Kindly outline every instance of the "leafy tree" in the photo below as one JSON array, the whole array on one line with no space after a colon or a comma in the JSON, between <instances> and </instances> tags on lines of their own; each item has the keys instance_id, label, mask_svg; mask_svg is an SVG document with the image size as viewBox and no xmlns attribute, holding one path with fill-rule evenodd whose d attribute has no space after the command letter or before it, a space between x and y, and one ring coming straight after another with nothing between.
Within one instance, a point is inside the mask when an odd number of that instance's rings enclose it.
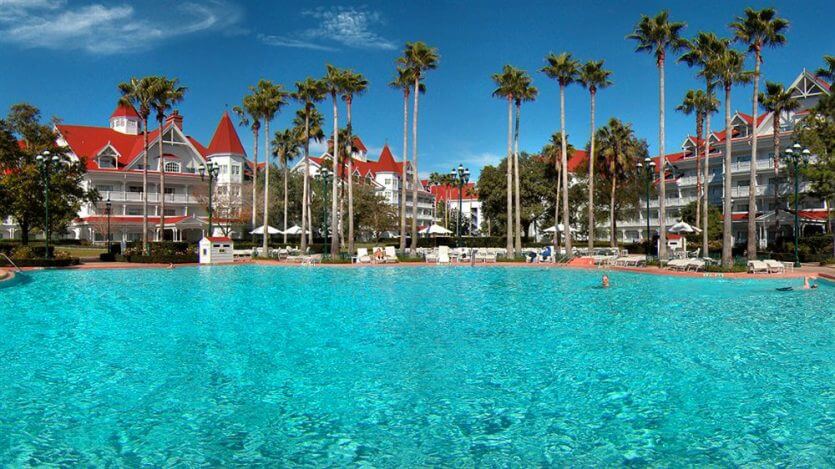
<instances>
[{"instance_id":1,"label":"leafy tree","mask_svg":"<svg viewBox=\"0 0 835 469\"><path fill-rule=\"evenodd\" d=\"M722 214L719 206L713 205L709 205L708 210L708 239L716 243L722 240ZM681 208L679 215L683 221L692 224L695 222L697 211L696 203L692 202ZM698 238L698 234L693 235L694 241ZM708 256L707 251L703 255Z\"/></svg>"},{"instance_id":2,"label":"leafy tree","mask_svg":"<svg viewBox=\"0 0 835 469\"><path fill-rule=\"evenodd\" d=\"M356 185L355 201L356 205L356 220L358 231L368 234L370 238L378 240L382 237L385 232L395 230L397 226L397 221L398 215L395 207L387 203L384 197L380 194L369 184L362 182Z\"/></svg>"},{"instance_id":3,"label":"leafy tree","mask_svg":"<svg viewBox=\"0 0 835 469\"><path fill-rule=\"evenodd\" d=\"M696 143L694 146L696 163L697 185L696 215L695 226L701 228L701 202L702 196L707 194L702 185L701 156L699 146L704 137L704 124L705 116L710 113L715 112L718 106L718 101L711 95L701 90L691 90L687 92L683 101L676 109L686 115L695 114L696 128Z\"/></svg>"},{"instance_id":4,"label":"leafy tree","mask_svg":"<svg viewBox=\"0 0 835 469\"><path fill-rule=\"evenodd\" d=\"M303 136L298 128L292 128L281 131L276 131L273 138L272 145L272 155L277 158L282 167L284 184L283 191L284 195L283 200L283 231L288 230L288 209L289 163L297 157L301 152L303 145ZM283 243L287 242L286 232L283 237Z\"/></svg>"},{"instance_id":5,"label":"leafy tree","mask_svg":"<svg viewBox=\"0 0 835 469\"><path fill-rule=\"evenodd\" d=\"M816 160L805 169L804 173L811 183L811 195L827 201L827 206L831 208L835 202L835 120L822 115L819 109L816 109L803 119L796 130L799 142L810 149L812 153L816 155ZM835 227L833 221L833 214L829 212L829 229L835 243ZM832 250L835 257L835 244Z\"/></svg>"},{"instance_id":6,"label":"leafy tree","mask_svg":"<svg viewBox=\"0 0 835 469\"><path fill-rule=\"evenodd\" d=\"M600 142L600 158L598 162L598 173L610 188L609 196L610 204L608 217L610 224L610 247L617 247L617 232L616 225L618 217L616 209L619 184L624 184L635 177L636 163L646 156L646 148L638 141L630 124L626 124L615 118L611 118L607 125L597 131L596 139Z\"/></svg>"},{"instance_id":7,"label":"leafy tree","mask_svg":"<svg viewBox=\"0 0 835 469\"><path fill-rule=\"evenodd\" d=\"M36 156L45 151L59 158L59 163L51 163L49 175L49 189L50 232L64 232L68 225L76 216L82 204L95 202L98 196L95 190L86 191L81 184L86 168L84 160L71 160L66 153L66 148L55 144L57 136L51 126L40 124L40 111L32 105L21 103L12 105L6 119L0 121L0 180L4 201L0 214L13 217L21 230L22 244L28 244L32 229L45 229L45 186L40 167L36 161ZM23 142L18 146L17 139Z\"/></svg>"}]
</instances>

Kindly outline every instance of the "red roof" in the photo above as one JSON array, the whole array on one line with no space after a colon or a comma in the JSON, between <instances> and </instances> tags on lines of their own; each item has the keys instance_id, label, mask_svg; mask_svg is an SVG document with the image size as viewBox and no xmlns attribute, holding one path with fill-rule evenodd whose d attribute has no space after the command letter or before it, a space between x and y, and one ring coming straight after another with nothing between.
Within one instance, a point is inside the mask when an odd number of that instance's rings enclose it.
<instances>
[{"instance_id":1,"label":"red roof","mask_svg":"<svg viewBox=\"0 0 835 469\"><path fill-rule=\"evenodd\" d=\"M368 160L364 161L354 158L352 160L352 169L355 174L359 173L361 177L369 176L374 177L379 173L389 173L402 174L403 167L404 163L396 161L388 146L385 144L377 161ZM324 160L322 157L311 157L310 160L321 167ZM347 164L339 169L340 177L344 177L343 172L347 170Z\"/></svg>"},{"instance_id":2,"label":"red roof","mask_svg":"<svg viewBox=\"0 0 835 469\"><path fill-rule=\"evenodd\" d=\"M123 134L107 127L97 127L60 124L56 126L59 132L76 155L87 159L87 169L99 169L98 164L95 158L102 149L109 145L119 154L117 158L117 169L121 169L131 161L143 150L143 139L142 134L137 135Z\"/></svg>"},{"instance_id":3,"label":"red roof","mask_svg":"<svg viewBox=\"0 0 835 469\"><path fill-rule=\"evenodd\" d=\"M208 150L208 155L217 154L229 154L244 155L246 154L228 112L224 112L218 124L210 143Z\"/></svg>"},{"instance_id":4,"label":"red roof","mask_svg":"<svg viewBox=\"0 0 835 469\"><path fill-rule=\"evenodd\" d=\"M118 104L112 113L111 118L118 117L124 117L139 118L138 113L132 105Z\"/></svg>"},{"instance_id":5,"label":"red roof","mask_svg":"<svg viewBox=\"0 0 835 469\"><path fill-rule=\"evenodd\" d=\"M752 124L753 120L752 116L741 112L737 112L748 124ZM757 126L761 125L762 121L767 117L768 113L762 113L764 114L760 114L757 118Z\"/></svg>"},{"instance_id":6,"label":"red roof","mask_svg":"<svg viewBox=\"0 0 835 469\"><path fill-rule=\"evenodd\" d=\"M121 223L125 224L134 223L143 223L143 217L141 216L110 216L110 223ZM103 216L96 215L80 218L80 220L88 223L107 222L108 216ZM165 217L166 225L179 223L179 222L192 217L191 214L187 216L177 216ZM154 217L148 216L148 222L152 224L159 224L160 220L160 217Z\"/></svg>"},{"instance_id":7,"label":"red roof","mask_svg":"<svg viewBox=\"0 0 835 469\"><path fill-rule=\"evenodd\" d=\"M456 201L459 197L459 191L457 186L446 184L448 185L429 186L430 193L434 195L436 201ZM469 182L464 187L462 200L478 200L478 195L473 182Z\"/></svg>"},{"instance_id":8,"label":"red roof","mask_svg":"<svg viewBox=\"0 0 835 469\"><path fill-rule=\"evenodd\" d=\"M205 239L209 240L211 242L231 242L231 239L228 237L206 237Z\"/></svg>"},{"instance_id":9,"label":"red roof","mask_svg":"<svg viewBox=\"0 0 835 469\"><path fill-rule=\"evenodd\" d=\"M584 150L575 150L569 157L567 161L568 172L575 172L580 166L588 164L588 152Z\"/></svg>"},{"instance_id":10,"label":"red roof","mask_svg":"<svg viewBox=\"0 0 835 469\"><path fill-rule=\"evenodd\" d=\"M799 216L806 219L813 220L819 220L821 221L828 220L828 211L824 209L819 210L799 210Z\"/></svg>"},{"instance_id":11,"label":"red roof","mask_svg":"<svg viewBox=\"0 0 835 469\"><path fill-rule=\"evenodd\" d=\"M677 240L682 238L683 237L681 234L673 233L668 233L666 237L667 237L668 240Z\"/></svg>"}]
</instances>

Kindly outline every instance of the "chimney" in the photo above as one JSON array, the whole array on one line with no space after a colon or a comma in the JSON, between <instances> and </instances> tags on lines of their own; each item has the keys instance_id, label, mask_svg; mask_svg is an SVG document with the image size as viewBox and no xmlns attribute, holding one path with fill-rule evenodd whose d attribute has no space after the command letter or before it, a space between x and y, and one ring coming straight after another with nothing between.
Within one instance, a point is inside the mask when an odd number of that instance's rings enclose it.
<instances>
[{"instance_id":1,"label":"chimney","mask_svg":"<svg viewBox=\"0 0 835 469\"><path fill-rule=\"evenodd\" d=\"M166 124L172 123L180 129L182 130L183 126L183 116L179 114L179 110L173 110L171 114L166 118Z\"/></svg>"}]
</instances>

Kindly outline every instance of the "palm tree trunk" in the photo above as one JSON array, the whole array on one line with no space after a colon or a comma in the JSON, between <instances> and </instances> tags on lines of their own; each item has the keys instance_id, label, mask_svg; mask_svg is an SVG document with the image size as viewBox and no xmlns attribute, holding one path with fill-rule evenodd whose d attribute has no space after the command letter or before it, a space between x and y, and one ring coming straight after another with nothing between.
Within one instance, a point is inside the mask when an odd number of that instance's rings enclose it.
<instances>
[{"instance_id":1,"label":"palm tree trunk","mask_svg":"<svg viewBox=\"0 0 835 469\"><path fill-rule=\"evenodd\" d=\"M354 221L353 198L353 178L352 155L350 149L346 156L348 163L347 168L348 166L348 253L354 253ZM348 137L349 141L345 148L352 148L352 115L351 111L352 107L352 102L349 98L346 103Z\"/></svg>"},{"instance_id":2,"label":"palm tree trunk","mask_svg":"<svg viewBox=\"0 0 835 469\"><path fill-rule=\"evenodd\" d=\"M514 186L515 208L515 247L514 245L515 252L520 253L522 248L521 241L521 234L522 230L521 223L521 210L519 172L519 135L521 102L517 100L516 107L516 117L514 143Z\"/></svg>"},{"instance_id":3,"label":"palm tree trunk","mask_svg":"<svg viewBox=\"0 0 835 469\"><path fill-rule=\"evenodd\" d=\"M312 221L307 216L308 212L307 208L310 201L309 196L309 173L310 169L309 162L309 112L305 112L305 131L304 154L304 167L302 204L301 225L302 230L300 242L301 253L305 253L307 246L307 238L308 224L312 225Z\"/></svg>"},{"instance_id":4,"label":"palm tree trunk","mask_svg":"<svg viewBox=\"0 0 835 469\"><path fill-rule=\"evenodd\" d=\"M558 228L559 222L559 213L561 194L561 174L562 170L559 166L559 162L555 161L555 165L557 165L557 177L556 194L554 212L555 217L554 226L555 229L553 243L555 257L559 250L559 232Z\"/></svg>"},{"instance_id":5,"label":"palm tree trunk","mask_svg":"<svg viewBox=\"0 0 835 469\"><path fill-rule=\"evenodd\" d=\"M414 96L413 111L412 134L413 165L412 212L411 241L410 256L417 256L417 243L418 245L417 232L418 200L418 188L420 184L418 172L418 146L417 131L418 114L419 76L415 76L413 92Z\"/></svg>"},{"instance_id":6,"label":"palm tree trunk","mask_svg":"<svg viewBox=\"0 0 835 469\"><path fill-rule=\"evenodd\" d=\"M752 112L752 126L751 155L749 177L748 217L747 232L747 251L749 260L756 260L758 243L756 222L757 204L756 198L757 186L757 123L758 101L758 92L760 69L760 54L758 50L755 54L755 63Z\"/></svg>"},{"instance_id":7,"label":"palm tree trunk","mask_svg":"<svg viewBox=\"0 0 835 469\"><path fill-rule=\"evenodd\" d=\"M564 227L563 235L566 253L570 258L572 255L572 238L569 225L568 177L567 160L568 162L565 120L565 85L560 84L560 116L561 138L561 165L563 169L561 176L562 182L563 223Z\"/></svg>"},{"instance_id":8,"label":"palm tree trunk","mask_svg":"<svg viewBox=\"0 0 835 469\"><path fill-rule=\"evenodd\" d=\"M589 250L594 248L595 225L594 220L594 189L595 141L595 92L590 92L590 144L589 167L588 200L588 246Z\"/></svg>"},{"instance_id":9,"label":"palm tree trunk","mask_svg":"<svg viewBox=\"0 0 835 469\"><path fill-rule=\"evenodd\" d=\"M268 255L268 243L270 235L268 231L269 221L269 195L270 173L270 123L269 119L265 119L265 156L264 160L265 164L264 197L263 203L264 207L263 212L263 227L262 246L264 254Z\"/></svg>"},{"instance_id":10,"label":"palm tree trunk","mask_svg":"<svg viewBox=\"0 0 835 469\"><path fill-rule=\"evenodd\" d=\"M331 207L331 222L333 234L331 246L331 257L336 258L340 250L337 234L338 212L338 183L341 176L339 172L338 151L338 110L336 93L332 93L333 113L333 148L332 152L333 168L332 194Z\"/></svg>"},{"instance_id":11,"label":"palm tree trunk","mask_svg":"<svg viewBox=\"0 0 835 469\"><path fill-rule=\"evenodd\" d=\"M514 254L513 250L514 246L513 229L513 172L512 129L513 122L512 105L512 99L508 97L508 133L507 156L507 229L507 241L506 246L508 258L513 258Z\"/></svg>"},{"instance_id":12,"label":"palm tree trunk","mask_svg":"<svg viewBox=\"0 0 835 469\"><path fill-rule=\"evenodd\" d=\"M617 247L616 227L615 212L616 191L617 187L617 180L614 165L612 165L611 172L612 181L611 185L610 198L610 208L609 212L610 220L610 247L614 248Z\"/></svg>"},{"instance_id":13,"label":"palm tree trunk","mask_svg":"<svg viewBox=\"0 0 835 469\"><path fill-rule=\"evenodd\" d=\"M666 174L665 169L666 165L665 146L665 74L664 59L662 56L658 61L659 79L659 161L660 165L659 190L659 242L660 244L658 254L660 259L667 259L666 212Z\"/></svg>"},{"instance_id":14,"label":"palm tree trunk","mask_svg":"<svg viewBox=\"0 0 835 469\"><path fill-rule=\"evenodd\" d=\"M696 218L695 220L697 228L701 228L701 202L702 196L701 196L703 188L702 186L701 167L701 156L699 150L699 143L704 135L702 135L703 129L703 116L701 112L697 111L696 114L697 127L696 132L697 143L694 147L696 162L697 189L696 200Z\"/></svg>"},{"instance_id":15,"label":"palm tree trunk","mask_svg":"<svg viewBox=\"0 0 835 469\"><path fill-rule=\"evenodd\" d=\"M159 155L160 189L160 206L159 204L160 212L160 229L158 237L158 241L164 241L165 221L165 163L163 157L164 154L163 149L163 118L158 118L159 136Z\"/></svg>"},{"instance_id":16,"label":"palm tree trunk","mask_svg":"<svg viewBox=\"0 0 835 469\"><path fill-rule=\"evenodd\" d=\"M257 127L253 129L254 138L253 145L253 154L254 156L253 165L252 186L252 224L253 230L257 225L257 184L258 162L258 154L259 128Z\"/></svg>"},{"instance_id":17,"label":"palm tree trunk","mask_svg":"<svg viewBox=\"0 0 835 469\"><path fill-rule=\"evenodd\" d=\"M704 148L704 157L705 161L703 169L703 193L704 201L702 205L702 217L703 221L702 225L702 257L709 257L709 237L708 233L709 225L708 217L709 209L709 188L710 144L709 144L711 132L711 112L709 111L705 115ZM708 87L708 99L712 98L710 87Z\"/></svg>"},{"instance_id":18,"label":"palm tree trunk","mask_svg":"<svg viewBox=\"0 0 835 469\"><path fill-rule=\"evenodd\" d=\"M284 155L283 167L284 191L284 196L283 203L284 207L283 214L283 242L286 246L287 240L287 236L286 232L287 228L288 208L288 163L286 159L287 155Z\"/></svg>"},{"instance_id":19,"label":"palm tree trunk","mask_svg":"<svg viewBox=\"0 0 835 469\"><path fill-rule=\"evenodd\" d=\"M779 198L777 177L779 172L779 158L780 140L779 136L780 120L780 109L775 109L774 114L773 132L774 164L774 172L775 176L774 185L774 204L775 208L774 212L775 224L775 242L779 232L780 228L779 213L778 215L779 205Z\"/></svg>"},{"instance_id":20,"label":"palm tree trunk","mask_svg":"<svg viewBox=\"0 0 835 469\"><path fill-rule=\"evenodd\" d=\"M399 247L401 252L405 255L406 247L406 213L407 181L408 127L408 108L409 88L404 88L403 117L403 136L402 171L400 185L400 240Z\"/></svg>"},{"instance_id":21,"label":"palm tree trunk","mask_svg":"<svg viewBox=\"0 0 835 469\"><path fill-rule=\"evenodd\" d=\"M726 269L731 267L733 263L732 252L732 199L731 195L732 189L732 178L730 174L732 161L731 154L732 149L731 107L730 99L731 91L731 84L725 84L725 149L723 175L724 188L723 201L723 233L722 264Z\"/></svg>"},{"instance_id":22,"label":"palm tree trunk","mask_svg":"<svg viewBox=\"0 0 835 469\"><path fill-rule=\"evenodd\" d=\"M150 254L150 248L148 240L148 170L149 160L148 155L149 147L147 126L148 122L147 118L143 118L143 131L144 153L143 172L143 193L142 197L143 203L143 229L142 236L143 252L146 256Z\"/></svg>"}]
</instances>

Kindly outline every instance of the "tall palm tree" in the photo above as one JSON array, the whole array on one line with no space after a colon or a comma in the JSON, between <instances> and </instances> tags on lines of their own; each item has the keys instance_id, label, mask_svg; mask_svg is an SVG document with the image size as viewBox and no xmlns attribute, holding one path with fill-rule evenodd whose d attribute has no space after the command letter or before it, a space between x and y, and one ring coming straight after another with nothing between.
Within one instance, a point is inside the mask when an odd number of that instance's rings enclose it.
<instances>
[{"instance_id":1,"label":"tall palm tree","mask_svg":"<svg viewBox=\"0 0 835 469\"><path fill-rule=\"evenodd\" d=\"M609 213L610 225L610 247L617 247L616 222L615 206L618 183L626 180L635 164L639 147L632 128L630 124L626 124L615 118L611 118L607 125L598 130L596 138L600 143L599 173L610 182L610 209Z\"/></svg>"},{"instance_id":2,"label":"tall palm tree","mask_svg":"<svg viewBox=\"0 0 835 469\"><path fill-rule=\"evenodd\" d=\"M521 234L522 230L521 219L521 212L519 164L519 134L521 115L521 103L524 101L534 101L539 92L532 84L532 80L526 71L522 71L520 78L516 83L516 91L514 94L514 102L516 109L516 113L514 139L514 184L515 206L515 244L514 248L516 252L521 252Z\"/></svg>"},{"instance_id":3,"label":"tall palm tree","mask_svg":"<svg viewBox=\"0 0 835 469\"><path fill-rule=\"evenodd\" d=\"M558 55L550 54L546 57L547 65L541 70L549 77L558 81L560 89L560 137L561 150L560 154L561 160L560 167L566 169L568 155L566 130L565 125L565 91L568 85L572 84L577 78L578 74L579 62L573 59L571 53L564 52ZM562 170L560 183L562 187L563 221L566 253L570 256L572 255L572 239L569 227L568 186L568 170ZM559 224L555 219L555 225Z\"/></svg>"},{"instance_id":4,"label":"tall palm tree","mask_svg":"<svg viewBox=\"0 0 835 469\"><path fill-rule=\"evenodd\" d=\"M815 73L818 77L831 81L835 81L835 56L829 55L824 55L824 62L826 63L826 67L822 67L817 69Z\"/></svg>"},{"instance_id":5,"label":"tall palm tree","mask_svg":"<svg viewBox=\"0 0 835 469\"><path fill-rule=\"evenodd\" d=\"M308 216L310 208L310 176L309 143L314 134L311 130L311 124L314 113L318 114L320 121L316 121L319 131L322 135L319 140L323 138L321 123L322 116L316 109L316 103L321 102L325 97L324 85L321 81L308 77L303 81L295 82L296 90L291 97L303 106L297 113L295 125L303 130L302 137L304 145L304 169L303 184L302 221L301 250L305 253L312 232L310 220Z\"/></svg>"},{"instance_id":6,"label":"tall palm tree","mask_svg":"<svg viewBox=\"0 0 835 469\"><path fill-rule=\"evenodd\" d=\"M148 230L148 171L149 161L148 152L149 148L148 131L148 118L150 114L153 101L151 89L154 82L154 77L148 77L138 78L132 77L129 81L120 83L118 86L121 96L119 101L120 105L133 106L137 112L142 122L143 142L143 192L142 196L143 204L143 227L142 238L143 252L149 255Z\"/></svg>"},{"instance_id":7,"label":"tall palm tree","mask_svg":"<svg viewBox=\"0 0 835 469\"><path fill-rule=\"evenodd\" d=\"M506 158L507 164L507 234L506 247L509 259L514 257L514 227L513 208L514 204L513 193L513 118L513 106L519 82L523 72L519 69L510 65L505 65L500 73L493 74L492 78L496 85L496 89L493 91L492 96L500 98L506 99L508 105L507 154Z\"/></svg>"},{"instance_id":8,"label":"tall palm tree","mask_svg":"<svg viewBox=\"0 0 835 469\"><path fill-rule=\"evenodd\" d=\"M346 105L347 129L348 135L353 135L352 130L352 105L354 97L365 92L369 83L361 74L348 70L346 73L342 98ZM353 173L352 156L347 157L348 171L348 252L354 252L354 224L353 189Z\"/></svg>"},{"instance_id":9,"label":"tall palm tree","mask_svg":"<svg viewBox=\"0 0 835 469\"><path fill-rule=\"evenodd\" d=\"M695 115L696 129L696 141L694 148L696 163L697 186L696 227L701 229L701 212L702 190L703 190L702 181L700 145L704 136L704 122L706 114L710 112L714 112L717 105L715 98L706 94L703 90L696 90L690 89L686 94L681 104L675 109L686 115Z\"/></svg>"},{"instance_id":10,"label":"tall palm tree","mask_svg":"<svg viewBox=\"0 0 835 469\"><path fill-rule=\"evenodd\" d=\"M758 98L761 105L765 111L772 113L772 127L774 176L778 176L779 170L780 140L781 117L783 113L796 111L800 106L800 102L793 97L791 92L785 89L781 83L766 81L766 93L761 92ZM779 232L779 217L776 212L778 206L775 205L775 232ZM775 180L774 189L775 204L779 201L779 196L778 185Z\"/></svg>"},{"instance_id":11,"label":"tall palm tree","mask_svg":"<svg viewBox=\"0 0 835 469\"><path fill-rule=\"evenodd\" d=\"M403 92L403 141L402 164L402 171L400 183L400 244L399 249L404 255L406 248L406 203L407 195L408 137L408 109L409 99L414 81L410 69L407 69L402 66L397 66L397 76L388 85L394 88L399 89ZM419 83L419 93L425 93L425 83Z\"/></svg>"},{"instance_id":12,"label":"tall palm tree","mask_svg":"<svg viewBox=\"0 0 835 469\"><path fill-rule=\"evenodd\" d=\"M686 24L682 22L671 22L667 11L662 11L654 17L643 15L633 31L627 38L636 40L638 44L635 51L654 53L659 74L659 161L660 165L659 202L659 230L660 236L659 259L666 259L666 184L665 171L666 167L665 144L665 63L667 50L677 51L685 46L686 42L680 35Z\"/></svg>"},{"instance_id":13,"label":"tall palm tree","mask_svg":"<svg viewBox=\"0 0 835 469\"><path fill-rule=\"evenodd\" d=\"M704 200L702 206L702 256L709 256L709 236L708 232L709 192L710 142L712 134L711 129L711 115L718 109L718 102L715 97L714 90L716 79L709 65L718 51L722 50L721 41L715 34L711 33L700 32L693 40L688 41L685 52L677 61L684 62L691 67L699 67L698 75L705 79L705 94L709 103L706 109L704 125L705 129L704 133L705 137L703 144L703 153L705 160L703 171L703 178L705 185L703 193Z\"/></svg>"},{"instance_id":14,"label":"tall palm tree","mask_svg":"<svg viewBox=\"0 0 835 469\"><path fill-rule=\"evenodd\" d=\"M415 256L417 252L417 239L418 191L420 184L418 169L418 133L417 129L418 117L420 86L422 80L427 71L437 68L439 57L437 49L429 46L422 42L407 42L403 55L397 62L410 72L413 79L413 89L412 93L413 99L412 143L413 157L412 166L413 175L412 222L410 255Z\"/></svg>"},{"instance_id":15,"label":"tall palm tree","mask_svg":"<svg viewBox=\"0 0 835 469\"><path fill-rule=\"evenodd\" d=\"M293 121L293 125L297 128L303 145L308 144L311 140L321 144L326 139L323 127L324 123L324 116L316 107L297 109L296 115ZM312 184L309 184L307 194L306 204L303 196L302 216L306 215L307 224L306 233L308 243L312 243L312 230L310 225L312 225L312 191L311 193ZM309 172L309 159L304 164ZM305 138L306 134L309 138Z\"/></svg>"},{"instance_id":16,"label":"tall palm tree","mask_svg":"<svg viewBox=\"0 0 835 469\"><path fill-rule=\"evenodd\" d=\"M722 39L715 44L716 49L707 65L710 69L712 74L723 86L725 93L724 99L725 109L725 138L724 172L723 231L722 265L726 268L730 268L733 262L732 253L732 178L730 174L732 145L731 108L731 91L734 83L745 83L750 81L750 72L743 70L745 57L743 53L730 47L730 40Z\"/></svg>"},{"instance_id":17,"label":"tall palm tree","mask_svg":"<svg viewBox=\"0 0 835 469\"><path fill-rule=\"evenodd\" d=\"M259 80L257 86L258 94L262 103L262 118L265 125L265 170L264 193L263 222L263 228L262 246L264 253L267 253L269 237L268 227L269 225L269 197L270 175L270 123L283 106L287 104L287 99L290 94L286 92L281 84L275 84L268 80Z\"/></svg>"},{"instance_id":18,"label":"tall palm tree","mask_svg":"<svg viewBox=\"0 0 835 469\"><path fill-rule=\"evenodd\" d=\"M287 244L288 204L288 175L289 163L298 156L303 146L303 129L296 127L288 129L276 131L273 137L272 144L272 155L277 158L283 169L283 186L284 191L283 204L283 243Z\"/></svg>"},{"instance_id":19,"label":"tall palm tree","mask_svg":"<svg viewBox=\"0 0 835 469\"><path fill-rule=\"evenodd\" d=\"M244 96L241 106L233 106L233 111L238 117L240 126L249 126L253 133L253 152L252 195L251 222L253 229L257 224L257 190L258 150L259 136L261 124L261 108L260 97L258 96L254 87L250 86L251 94Z\"/></svg>"},{"instance_id":20,"label":"tall palm tree","mask_svg":"<svg viewBox=\"0 0 835 469\"><path fill-rule=\"evenodd\" d=\"M590 148L589 155L588 214L588 246L590 250L594 247L595 228L594 215L594 179L595 157L595 120L596 98L597 91L613 84L609 78L612 72L603 68L604 60L598 61L590 61L582 65L578 73L578 82L589 91L590 97Z\"/></svg>"},{"instance_id":21,"label":"tall palm tree","mask_svg":"<svg viewBox=\"0 0 835 469\"><path fill-rule=\"evenodd\" d=\"M328 64L325 77L322 79L326 92L332 97L333 115L333 148L332 152L333 170L334 175L332 188L331 215L331 219L335 226L342 221L338 220L339 199L338 190L340 179L343 175L338 169L339 130L338 123L338 97L344 92L346 71ZM331 245L331 255L334 259L339 254L340 250L339 238L334 236ZM335 235L338 229L333 229Z\"/></svg>"},{"instance_id":22,"label":"tall palm tree","mask_svg":"<svg viewBox=\"0 0 835 469\"><path fill-rule=\"evenodd\" d=\"M749 177L749 189L747 235L747 244L748 260L757 260L756 198L757 178L757 122L760 68L762 61L762 50L764 46L774 47L786 44L786 38L783 33L788 29L789 24L787 20L778 17L775 8L765 8L761 10L746 8L743 16L738 17L730 25L736 41L747 45L749 51L754 57L752 113L751 154Z\"/></svg>"},{"instance_id":23,"label":"tall palm tree","mask_svg":"<svg viewBox=\"0 0 835 469\"><path fill-rule=\"evenodd\" d=\"M563 143L562 132L552 134L548 142L543 148L541 153L549 162L554 164L557 177L557 181L555 195L555 223L554 244L555 252L558 252L558 229L560 217L560 210L561 198L563 203L563 219L567 211L567 205L564 198L568 195L562 184L564 174L567 170L567 158L562 157L564 154L562 149L566 148L569 153L573 153L574 149L572 145ZM570 243L570 237L567 223L563 223L564 232L566 237L566 243ZM566 247L566 252L570 252L570 248Z\"/></svg>"},{"instance_id":24,"label":"tall palm tree","mask_svg":"<svg viewBox=\"0 0 835 469\"><path fill-rule=\"evenodd\" d=\"M160 195L160 241L164 240L165 222L165 165L163 147L163 127L166 114L172 107L183 99L187 88L179 85L177 78L169 79L165 77L158 77L155 81L152 94L153 96L152 106L156 113L159 131L158 135L159 141L159 149Z\"/></svg>"}]
</instances>

